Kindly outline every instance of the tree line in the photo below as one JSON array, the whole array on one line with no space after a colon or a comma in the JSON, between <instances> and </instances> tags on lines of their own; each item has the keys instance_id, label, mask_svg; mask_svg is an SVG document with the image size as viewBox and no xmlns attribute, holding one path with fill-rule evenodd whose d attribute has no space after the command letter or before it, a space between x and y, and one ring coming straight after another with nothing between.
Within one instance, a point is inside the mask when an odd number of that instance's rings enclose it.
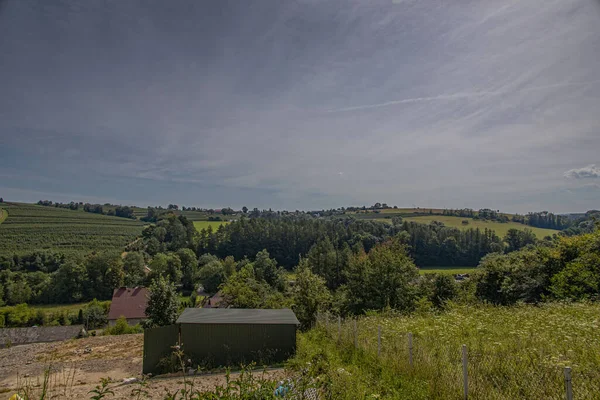
<instances>
[{"instance_id":1,"label":"tree line","mask_svg":"<svg viewBox=\"0 0 600 400\"><path fill-rule=\"evenodd\" d=\"M104 205L79 202L74 202L72 201L68 203L53 202L48 200L40 200L35 204L43 206L75 210L83 209L83 211L93 213L132 219L136 218L134 214L134 208L129 206L123 206L119 205L115 206L108 203L104 204ZM110 207L107 211L103 210L106 206Z\"/></svg>"}]
</instances>

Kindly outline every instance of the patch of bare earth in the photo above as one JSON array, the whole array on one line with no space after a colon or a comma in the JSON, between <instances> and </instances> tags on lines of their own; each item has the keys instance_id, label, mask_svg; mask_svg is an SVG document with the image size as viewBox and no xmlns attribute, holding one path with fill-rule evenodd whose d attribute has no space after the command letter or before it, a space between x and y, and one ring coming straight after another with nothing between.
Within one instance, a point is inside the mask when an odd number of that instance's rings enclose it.
<instances>
[{"instance_id":1,"label":"patch of bare earth","mask_svg":"<svg viewBox=\"0 0 600 400\"><path fill-rule=\"evenodd\" d=\"M39 390L44 378L44 371L50 367L51 372L49 380L51 398L70 399L86 399L90 396L88 392L98 385L101 378L111 378L110 386L116 399L129 398L133 390L141 386L135 383L123 384L124 379L135 377L141 378L143 347L143 334L130 335L90 337L59 342L22 345L0 350L0 398L2 393L11 393L18 389L27 386L34 392ZM163 399L166 391L172 392L184 386L184 379L180 376L150 378L144 388L151 399ZM225 384L225 373L205 374L186 378L189 382L193 382L195 390L206 391ZM285 373L281 368L264 372L269 379L283 379ZM262 375L264 371L259 371L256 375Z\"/></svg>"}]
</instances>

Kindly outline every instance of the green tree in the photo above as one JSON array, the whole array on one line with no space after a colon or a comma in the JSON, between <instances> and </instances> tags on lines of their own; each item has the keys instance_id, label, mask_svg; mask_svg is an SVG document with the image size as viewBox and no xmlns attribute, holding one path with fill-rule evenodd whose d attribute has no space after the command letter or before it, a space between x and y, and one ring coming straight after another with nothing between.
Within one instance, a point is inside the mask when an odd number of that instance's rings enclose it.
<instances>
[{"instance_id":1,"label":"green tree","mask_svg":"<svg viewBox=\"0 0 600 400\"><path fill-rule=\"evenodd\" d=\"M150 272L147 278L150 282L160 276L163 276L175 284L180 283L182 275L181 268L181 259L175 254L171 254L157 253L149 263Z\"/></svg>"},{"instance_id":2,"label":"green tree","mask_svg":"<svg viewBox=\"0 0 600 400\"><path fill-rule=\"evenodd\" d=\"M279 268L278 268L276 260L272 259L267 250L263 250L257 253L255 260L253 264L256 277L259 280L263 280L272 287L282 290L285 284Z\"/></svg>"},{"instance_id":3,"label":"green tree","mask_svg":"<svg viewBox=\"0 0 600 400\"><path fill-rule=\"evenodd\" d=\"M84 290L89 283L87 279L87 272L85 266L74 261L68 261L59 268L53 277L53 284L52 284L55 302L60 303L68 303L81 301L84 297Z\"/></svg>"},{"instance_id":4,"label":"green tree","mask_svg":"<svg viewBox=\"0 0 600 400\"><path fill-rule=\"evenodd\" d=\"M181 279L184 289L194 289L194 284L197 278L198 270L198 260L194 252L186 247L175 252L181 261L182 278Z\"/></svg>"},{"instance_id":5,"label":"green tree","mask_svg":"<svg viewBox=\"0 0 600 400\"><path fill-rule=\"evenodd\" d=\"M303 259L297 269L296 282L294 289L294 311L300 322L302 329L307 329L313 326L318 312L325 311L331 305L331 295L325 284L325 280L312 272L309 267L307 262Z\"/></svg>"},{"instance_id":6,"label":"green tree","mask_svg":"<svg viewBox=\"0 0 600 400\"><path fill-rule=\"evenodd\" d=\"M391 241L375 246L368 254L360 253L351 258L347 274L347 283L345 287L347 303L344 307L347 312L354 313L361 313L367 310L380 310L388 307L400 310L411 310L415 300L416 288L414 284L418 278L418 270L411 259L407 254L404 247L396 242Z\"/></svg>"},{"instance_id":7,"label":"green tree","mask_svg":"<svg viewBox=\"0 0 600 400\"><path fill-rule=\"evenodd\" d=\"M13 280L7 285L6 292L7 303L13 305L29 302L32 292L25 278L22 274L15 274Z\"/></svg>"},{"instance_id":8,"label":"green tree","mask_svg":"<svg viewBox=\"0 0 600 400\"><path fill-rule=\"evenodd\" d=\"M284 297L282 293L275 290L262 280L257 280L254 271L252 264L246 264L237 272L232 275L223 286L222 291L226 304L235 308L284 308L290 306L290 299Z\"/></svg>"},{"instance_id":9,"label":"green tree","mask_svg":"<svg viewBox=\"0 0 600 400\"><path fill-rule=\"evenodd\" d=\"M124 282L125 286L130 287L134 287L142 285L145 278L145 261L143 255L139 252L128 252L123 259L123 267L125 275Z\"/></svg>"},{"instance_id":10,"label":"green tree","mask_svg":"<svg viewBox=\"0 0 600 400\"><path fill-rule=\"evenodd\" d=\"M213 260L208 263L200 268L198 275L199 279L203 286L205 290L209 293L214 293L218 291L220 285L225 281L226 277L225 270L221 262L217 260Z\"/></svg>"},{"instance_id":11,"label":"green tree","mask_svg":"<svg viewBox=\"0 0 600 400\"><path fill-rule=\"evenodd\" d=\"M150 293L146 313L148 320L148 326L164 326L174 324L178 317L179 299L174 284L160 275L150 286L149 291Z\"/></svg>"},{"instance_id":12,"label":"green tree","mask_svg":"<svg viewBox=\"0 0 600 400\"><path fill-rule=\"evenodd\" d=\"M107 324L107 315L108 311L96 298L87 304L86 304L82 310L82 321L87 329L95 329L103 327Z\"/></svg>"}]
</instances>

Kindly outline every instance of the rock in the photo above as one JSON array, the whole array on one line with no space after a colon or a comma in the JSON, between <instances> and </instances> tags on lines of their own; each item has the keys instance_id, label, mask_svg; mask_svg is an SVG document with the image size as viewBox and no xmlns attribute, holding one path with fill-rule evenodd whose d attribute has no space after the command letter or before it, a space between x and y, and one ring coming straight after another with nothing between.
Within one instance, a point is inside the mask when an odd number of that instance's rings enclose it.
<instances>
[{"instance_id":1,"label":"rock","mask_svg":"<svg viewBox=\"0 0 600 400\"><path fill-rule=\"evenodd\" d=\"M123 384L130 384L138 381L138 379L134 377L129 377L131 378L124 378L123 380Z\"/></svg>"}]
</instances>

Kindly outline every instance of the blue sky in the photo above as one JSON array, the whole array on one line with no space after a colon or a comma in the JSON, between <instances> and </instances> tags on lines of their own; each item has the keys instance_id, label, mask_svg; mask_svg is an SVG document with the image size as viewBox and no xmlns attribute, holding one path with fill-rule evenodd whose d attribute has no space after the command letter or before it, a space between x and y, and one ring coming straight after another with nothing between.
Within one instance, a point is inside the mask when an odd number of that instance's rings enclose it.
<instances>
[{"instance_id":1,"label":"blue sky","mask_svg":"<svg viewBox=\"0 0 600 400\"><path fill-rule=\"evenodd\" d=\"M516 212L545 210L567 212L600 208L600 2L593 0L412 0L180 1L136 0L76 1L9 0L0 3L0 197L10 200L94 201L144 205L173 203L206 207L241 206L282 209L314 209L385 202L400 206L493 208Z\"/></svg>"}]
</instances>

